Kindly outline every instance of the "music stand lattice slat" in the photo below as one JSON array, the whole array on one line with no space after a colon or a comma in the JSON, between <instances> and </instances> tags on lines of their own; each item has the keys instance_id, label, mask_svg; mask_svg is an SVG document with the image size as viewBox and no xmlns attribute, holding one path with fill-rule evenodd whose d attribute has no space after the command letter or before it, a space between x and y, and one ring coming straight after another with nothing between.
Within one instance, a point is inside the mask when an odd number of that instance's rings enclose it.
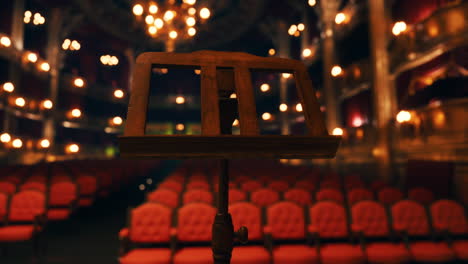
<instances>
[{"instance_id":1,"label":"music stand lattice slat","mask_svg":"<svg viewBox=\"0 0 468 264\"><path fill-rule=\"evenodd\" d=\"M128 111L124 135L119 138L121 156L129 158L146 158L150 157L165 158L220 158L225 159L244 158L331 158L335 156L340 141L340 137L328 135L320 108L315 96L306 67L299 61L279 58L267 58L259 57L245 53L233 52L200 51L186 54L176 53L150 52L141 54L137 59L133 75L132 91ZM151 69L153 65L169 68L174 67L201 68L201 109L202 135L145 135L150 85ZM251 71L267 71L286 72L294 74L308 132L308 135L260 135L251 76ZM222 135L220 125L220 115L217 78L217 69L233 68L238 104L240 135Z\"/></svg>"}]
</instances>

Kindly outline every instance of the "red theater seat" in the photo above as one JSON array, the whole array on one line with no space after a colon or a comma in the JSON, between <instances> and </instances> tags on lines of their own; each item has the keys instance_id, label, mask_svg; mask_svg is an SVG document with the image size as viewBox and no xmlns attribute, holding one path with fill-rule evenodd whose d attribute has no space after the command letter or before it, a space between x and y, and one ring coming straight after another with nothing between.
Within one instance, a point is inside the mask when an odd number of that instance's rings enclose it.
<instances>
[{"instance_id":1,"label":"red theater seat","mask_svg":"<svg viewBox=\"0 0 468 264\"><path fill-rule=\"evenodd\" d=\"M254 180L250 180L243 182L241 185L241 189L244 191L248 192L252 192L263 187L263 185L260 181Z\"/></svg>"},{"instance_id":2,"label":"red theater seat","mask_svg":"<svg viewBox=\"0 0 468 264\"><path fill-rule=\"evenodd\" d=\"M118 260L122 264L162 263L167 264L171 263L171 251L169 248L171 234L172 210L164 205L156 203L145 203L131 211L128 232L128 236L122 236L122 250L125 254ZM155 248L137 248L141 245L147 245L149 244L153 244ZM135 248L129 251L128 250L129 248ZM156 248L156 246L162 247L164 248Z\"/></svg>"},{"instance_id":3,"label":"red theater seat","mask_svg":"<svg viewBox=\"0 0 468 264\"><path fill-rule=\"evenodd\" d=\"M191 203L186 205L185 205L179 209L177 218L178 222L177 233L177 239L182 244L189 243L199 243L197 244L205 243L207 246L184 247L175 254L174 259L174 264L208 263L213 263L212 251L210 245L212 233L212 226L216 210L215 208L207 204L201 203Z\"/></svg>"},{"instance_id":4,"label":"red theater seat","mask_svg":"<svg viewBox=\"0 0 468 264\"><path fill-rule=\"evenodd\" d=\"M188 183L186 187L186 190L201 189L203 190L210 191L210 186L208 182L204 180L193 180Z\"/></svg>"},{"instance_id":5,"label":"red theater seat","mask_svg":"<svg viewBox=\"0 0 468 264\"><path fill-rule=\"evenodd\" d=\"M268 264L272 261L269 252L262 246L252 244L260 244L263 240L263 234L261 220L261 209L251 203L245 202L239 202L228 206L233 220L234 230L238 230L240 227L244 226L248 228L248 233L249 245L235 247L232 254L231 264Z\"/></svg>"},{"instance_id":6,"label":"red theater seat","mask_svg":"<svg viewBox=\"0 0 468 264\"><path fill-rule=\"evenodd\" d=\"M404 197L403 193L398 189L397 188L389 187L384 187L378 192L377 196L379 201L385 205L389 206L403 199Z\"/></svg>"},{"instance_id":7,"label":"red theater seat","mask_svg":"<svg viewBox=\"0 0 468 264\"><path fill-rule=\"evenodd\" d=\"M373 193L370 191L366 189L360 188L358 188L350 190L347 195L348 197L348 202L351 206L352 205L360 201L369 200L373 200Z\"/></svg>"},{"instance_id":8,"label":"red theater seat","mask_svg":"<svg viewBox=\"0 0 468 264\"><path fill-rule=\"evenodd\" d=\"M287 181L279 180L275 180L271 182L268 185L269 188L278 192L284 192L289 189L289 185Z\"/></svg>"},{"instance_id":9,"label":"red theater seat","mask_svg":"<svg viewBox=\"0 0 468 264\"><path fill-rule=\"evenodd\" d=\"M343 206L333 201L321 201L309 208L310 222L309 230L313 231L322 240L331 240L343 241L336 243L328 243L320 246L320 256L322 264L335 263L365 263L365 257L359 245L352 244L347 241L349 236L347 224L347 218L345 210Z\"/></svg>"},{"instance_id":10,"label":"red theater seat","mask_svg":"<svg viewBox=\"0 0 468 264\"><path fill-rule=\"evenodd\" d=\"M48 220L62 220L67 219L74 209L78 196L77 191L78 193L77 186L73 182L67 181L61 182L56 182L51 185L49 193L49 201L48 199L49 209L47 214Z\"/></svg>"},{"instance_id":11,"label":"red theater seat","mask_svg":"<svg viewBox=\"0 0 468 264\"><path fill-rule=\"evenodd\" d=\"M316 185L313 180L303 179L305 180L300 180L296 182L295 187L296 188L300 188L305 190L309 192L313 192L315 189Z\"/></svg>"},{"instance_id":12,"label":"red theater seat","mask_svg":"<svg viewBox=\"0 0 468 264\"><path fill-rule=\"evenodd\" d=\"M353 231L370 240L387 240L390 235L387 213L384 206L374 201L362 201L355 204L351 209L352 225L351 224ZM410 261L410 254L403 243L396 243L388 241L384 242L371 242L365 245L365 252L369 263L406 263Z\"/></svg>"},{"instance_id":13,"label":"red theater seat","mask_svg":"<svg viewBox=\"0 0 468 264\"><path fill-rule=\"evenodd\" d=\"M183 187L182 183L178 182L179 181L169 180L170 179L166 180L159 185L158 188L161 188L173 190L177 192L178 193L182 192L183 188Z\"/></svg>"},{"instance_id":14,"label":"red theater seat","mask_svg":"<svg viewBox=\"0 0 468 264\"><path fill-rule=\"evenodd\" d=\"M410 242L408 245L413 261L428 263L429 262L439 262L446 263L455 259L455 252L449 248L448 244L443 242L429 241L430 233L429 221L428 219L425 208L420 204L416 202L408 200L403 200L396 203L391 207L392 221L393 229L401 232L405 232L409 238L416 237L414 238L426 237L426 241L418 241Z\"/></svg>"},{"instance_id":15,"label":"red theater seat","mask_svg":"<svg viewBox=\"0 0 468 264\"><path fill-rule=\"evenodd\" d=\"M29 180L28 181L21 185L19 189L20 191L27 190L36 190L44 193L47 191L47 187L45 182Z\"/></svg>"},{"instance_id":16,"label":"red theater seat","mask_svg":"<svg viewBox=\"0 0 468 264\"><path fill-rule=\"evenodd\" d=\"M94 177L90 175L83 174L83 172L80 172L80 174L76 180L77 183L79 187L80 195L79 199L78 204L81 207L87 207L92 205L94 201L96 192L98 188L97 183L97 179Z\"/></svg>"},{"instance_id":17,"label":"red theater seat","mask_svg":"<svg viewBox=\"0 0 468 264\"><path fill-rule=\"evenodd\" d=\"M11 195L12 194L16 192L16 184L12 182L4 180L2 181L0 181L0 192L3 192Z\"/></svg>"},{"instance_id":18,"label":"red theater seat","mask_svg":"<svg viewBox=\"0 0 468 264\"><path fill-rule=\"evenodd\" d=\"M291 189L284 193L284 196L285 200L292 201L297 203L302 206L309 205L313 204L312 203L312 198L310 192L303 189L298 188L292 189Z\"/></svg>"},{"instance_id":19,"label":"red theater seat","mask_svg":"<svg viewBox=\"0 0 468 264\"><path fill-rule=\"evenodd\" d=\"M183 203L185 204L195 202L203 202L209 204L213 204L213 196L211 192L201 189L193 189L195 190L190 190L186 191L183 195Z\"/></svg>"},{"instance_id":20,"label":"red theater seat","mask_svg":"<svg viewBox=\"0 0 468 264\"><path fill-rule=\"evenodd\" d=\"M244 192L238 189L230 189L229 192L229 203L233 203L237 202L244 201L247 199L247 194Z\"/></svg>"},{"instance_id":21,"label":"red theater seat","mask_svg":"<svg viewBox=\"0 0 468 264\"><path fill-rule=\"evenodd\" d=\"M316 194L316 201L325 201L329 200L330 201L334 201L338 203L342 203L344 202L344 198L342 193L338 190L334 189L320 189Z\"/></svg>"},{"instance_id":22,"label":"red theater seat","mask_svg":"<svg viewBox=\"0 0 468 264\"><path fill-rule=\"evenodd\" d=\"M434 229L439 232L448 233L450 237L454 240L452 243L452 247L455 252L457 257L459 260L468 261L468 239L466 238L468 234L468 222L465 211L462 205L454 201L448 200L440 200L433 203L430 207L431 216ZM458 237L462 237L465 239L455 239Z\"/></svg>"},{"instance_id":23,"label":"red theater seat","mask_svg":"<svg viewBox=\"0 0 468 264\"><path fill-rule=\"evenodd\" d=\"M9 197L8 194L1 192L0 193L0 227L3 223L5 219L6 220L7 213L8 207L8 201Z\"/></svg>"},{"instance_id":24,"label":"red theater seat","mask_svg":"<svg viewBox=\"0 0 468 264\"><path fill-rule=\"evenodd\" d=\"M268 188L263 188L255 191L251 193L250 198L251 202L252 202L258 206L267 206L272 204L278 201L279 200L279 196L278 192Z\"/></svg>"},{"instance_id":25,"label":"red theater seat","mask_svg":"<svg viewBox=\"0 0 468 264\"><path fill-rule=\"evenodd\" d=\"M377 193L382 189L389 186L388 185L388 184L382 181L379 180L373 181L370 186L373 192Z\"/></svg>"},{"instance_id":26,"label":"red theater seat","mask_svg":"<svg viewBox=\"0 0 468 264\"><path fill-rule=\"evenodd\" d=\"M434 195L432 192L425 188L420 188L422 187L418 188L414 188L409 190L408 193L408 198L412 200L416 201L422 204L427 205L431 204L434 200Z\"/></svg>"},{"instance_id":27,"label":"red theater seat","mask_svg":"<svg viewBox=\"0 0 468 264\"><path fill-rule=\"evenodd\" d=\"M147 199L150 202L157 202L165 205L171 208L175 208L178 206L179 202L179 194L176 192L170 189L168 189L160 188L148 194Z\"/></svg>"},{"instance_id":28,"label":"red theater seat","mask_svg":"<svg viewBox=\"0 0 468 264\"><path fill-rule=\"evenodd\" d=\"M341 185L338 179L325 179L327 180L323 180L320 184L320 188L323 189L334 189L341 190Z\"/></svg>"}]
</instances>

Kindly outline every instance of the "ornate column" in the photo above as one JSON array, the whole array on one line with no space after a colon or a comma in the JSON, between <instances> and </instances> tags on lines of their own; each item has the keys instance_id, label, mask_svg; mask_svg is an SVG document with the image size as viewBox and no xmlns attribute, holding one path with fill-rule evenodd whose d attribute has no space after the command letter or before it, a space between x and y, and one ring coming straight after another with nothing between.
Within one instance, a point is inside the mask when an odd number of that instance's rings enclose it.
<instances>
[{"instance_id":1,"label":"ornate column","mask_svg":"<svg viewBox=\"0 0 468 264\"><path fill-rule=\"evenodd\" d=\"M340 1L336 0L325 0L320 2L320 9L322 28L322 42L323 74L323 89L326 107L326 119L328 131L332 132L334 128L338 127L340 122L339 122L337 94L334 80L331 74L331 70L335 63L335 55L334 30L334 20L340 4Z\"/></svg>"},{"instance_id":2,"label":"ornate column","mask_svg":"<svg viewBox=\"0 0 468 264\"><path fill-rule=\"evenodd\" d=\"M396 99L395 90L392 88L389 71L389 55L387 49L389 30L388 16L385 10L385 0L369 0L369 15L370 35L373 78L373 98L375 118L375 123L377 134L377 143L374 150L374 155L377 160L379 174L381 179L386 181L390 181L393 174L392 167L392 145L391 134L392 125L396 112Z\"/></svg>"}]
</instances>

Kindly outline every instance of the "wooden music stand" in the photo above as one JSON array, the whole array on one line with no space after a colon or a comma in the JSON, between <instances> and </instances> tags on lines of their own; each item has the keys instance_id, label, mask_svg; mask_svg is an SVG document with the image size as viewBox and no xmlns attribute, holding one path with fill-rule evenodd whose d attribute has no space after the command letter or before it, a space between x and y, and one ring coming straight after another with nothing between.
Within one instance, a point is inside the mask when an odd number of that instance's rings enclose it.
<instances>
[{"instance_id":1,"label":"wooden music stand","mask_svg":"<svg viewBox=\"0 0 468 264\"><path fill-rule=\"evenodd\" d=\"M131 158L222 158L219 185L218 211L214 221L212 245L215 264L230 263L234 236L242 242L247 242L247 231L245 227L234 233L231 217L228 211L228 159L237 158L301 158L305 159L322 158L334 158L341 138L337 136L329 136L306 68L300 61L280 58L265 58L238 52L199 51L185 54L157 52L142 53L137 59L133 75L132 89L124 134L119 139L121 157ZM202 135L145 135L146 120L149 96L151 69L153 65L166 68L201 68L201 113ZM303 136L279 135L260 135L250 71L272 71L294 74L297 89L303 108L308 134ZM231 104L225 103L236 99L220 98L217 78L220 72L228 70L233 71L238 107L240 135L229 134L235 115Z\"/></svg>"}]
</instances>

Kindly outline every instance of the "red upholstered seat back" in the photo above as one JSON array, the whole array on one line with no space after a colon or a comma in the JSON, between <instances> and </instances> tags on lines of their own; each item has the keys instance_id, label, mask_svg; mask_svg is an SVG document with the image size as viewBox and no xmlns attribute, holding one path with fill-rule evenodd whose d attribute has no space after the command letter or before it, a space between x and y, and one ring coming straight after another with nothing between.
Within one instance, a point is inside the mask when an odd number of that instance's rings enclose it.
<instances>
[{"instance_id":1,"label":"red upholstered seat back","mask_svg":"<svg viewBox=\"0 0 468 264\"><path fill-rule=\"evenodd\" d=\"M212 204L213 202L213 196L211 192L201 189L194 189L192 190L186 191L183 196L183 203L185 204L193 202L203 202L208 204Z\"/></svg>"},{"instance_id":2,"label":"red upholstered seat back","mask_svg":"<svg viewBox=\"0 0 468 264\"><path fill-rule=\"evenodd\" d=\"M129 232L129 236L131 241L139 243L160 243L169 242L170 238L170 232L172 220L172 211L170 208L158 203L147 202L132 210L131 213L131 220Z\"/></svg>"},{"instance_id":3,"label":"red upholstered seat back","mask_svg":"<svg viewBox=\"0 0 468 264\"><path fill-rule=\"evenodd\" d=\"M3 220L7 213L8 194L1 192L0 193L0 221Z\"/></svg>"},{"instance_id":4,"label":"red upholstered seat back","mask_svg":"<svg viewBox=\"0 0 468 264\"><path fill-rule=\"evenodd\" d=\"M178 193L172 190L168 189L160 188L148 194L148 201L151 202L157 202L165 205L171 208L175 208L178 206L179 202L179 197Z\"/></svg>"},{"instance_id":5,"label":"red upholstered seat back","mask_svg":"<svg viewBox=\"0 0 468 264\"><path fill-rule=\"evenodd\" d=\"M96 193L97 189L97 182L96 178L90 175L81 175L76 179L77 183L79 186L80 195L92 195Z\"/></svg>"},{"instance_id":6,"label":"red upholstered seat back","mask_svg":"<svg viewBox=\"0 0 468 264\"><path fill-rule=\"evenodd\" d=\"M377 192L384 188L388 186L385 182L377 180L371 183L371 189L375 192Z\"/></svg>"},{"instance_id":7,"label":"red upholstered seat back","mask_svg":"<svg viewBox=\"0 0 468 264\"><path fill-rule=\"evenodd\" d=\"M229 206L229 210L231 214L235 231L239 229L240 227L244 226L248 228L248 235L249 241L262 240L262 233L261 212L260 208L251 203L247 202L238 202Z\"/></svg>"},{"instance_id":8,"label":"red upholstered seat back","mask_svg":"<svg viewBox=\"0 0 468 264\"><path fill-rule=\"evenodd\" d=\"M250 198L252 202L258 206L267 206L272 204L278 201L279 200L279 196L278 192L268 188L263 188L255 191L251 193L251 197Z\"/></svg>"},{"instance_id":9,"label":"red upholstered seat back","mask_svg":"<svg viewBox=\"0 0 468 264\"><path fill-rule=\"evenodd\" d=\"M316 186L314 182L311 180L303 179L305 180L300 180L296 182L295 187L296 188L300 188L310 192L314 191Z\"/></svg>"},{"instance_id":10,"label":"red upholstered seat back","mask_svg":"<svg viewBox=\"0 0 468 264\"><path fill-rule=\"evenodd\" d=\"M46 184L44 182L28 180L28 181L21 185L20 187L20 191L27 190L36 190L42 192L46 192L47 186L46 188Z\"/></svg>"},{"instance_id":11,"label":"red upholstered seat back","mask_svg":"<svg viewBox=\"0 0 468 264\"><path fill-rule=\"evenodd\" d=\"M49 196L49 200L48 202L50 206L67 206L77 199L77 186L73 182L67 181L63 181L61 182L57 182L52 184L50 188Z\"/></svg>"},{"instance_id":12,"label":"red upholstered seat back","mask_svg":"<svg viewBox=\"0 0 468 264\"><path fill-rule=\"evenodd\" d=\"M45 212L46 200L44 193L34 190L26 190L17 193L12 196L10 203L9 214L8 219L13 222L20 221L25 221L30 222L34 221L35 217Z\"/></svg>"},{"instance_id":13,"label":"red upholstered seat back","mask_svg":"<svg viewBox=\"0 0 468 264\"><path fill-rule=\"evenodd\" d=\"M356 188L365 188L365 184L364 183L361 179L359 175L348 175L345 179L345 187L348 191L349 190Z\"/></svg>"},{"instance_id":14,"label":"red upholstered seat back","mask_svg":"<svg viewBox=\"0 0 468 264\"><path fill-rule=\"evenodd\" d=\"M319 201L324 201L328 200L337 202L338 203L342 203L344 202L344 198L342 193L338 190L334 189L322 189L316 193L316 200Z\"/></svg>"},{"instance_id":15,"label":"red upholstered seat back","mask_svg":"<svg viewBox=\"0 0 468 264\"><path fill-rule=\"evenodd\" d=\"M178 223L177 227L178 231L178 239L183 242L206 242L211 241L212 231L212 226L216 212L216 209L210 205L203 203L192 203L185 205L178 210Z\"/></svg>"},{"instance_id":16,"label":"red upholstered seat back","mask_svg":"<svg viewBox=\"0 0 468 264\"><path fill-rule=\"evenodd\" d=\"M177 192L181 192L183 189L183 184L173 180L167 180L163 182L159 185L159 188L169 189L173 190Z\"/></svg>"},{"instance_id":17,"label":"red upholstered seat back","mask_svg":"<svg viewBox=\"0 0 468 264\"><path fill-rule=\"evenodd\" d=\"M248 198L247 197L246 193L238 189L230 189L229 192L229 202L232 203L238 202L240 201L244 201Z\"/></svg>"},{"instance_id":18,"label":"red upholstered seat back","mask_svg":"<svg viewBox=\"0 0 468 264\"><path fill-rule=\"evenodd\" d=\"M429 235L429 224L428 219L425 208L420 204L416 202L408 200L403 200L394 204L391 208L392 220L394 230L404 230L410 235Z\"/></svg>"},{"instance_id":19,"label":"red upholstered seat back","mask_svg":"<svg viewBox=\"0 0 468 264\"><path fill-rule=\"evenodd\" d=\"M432 192L425 188L420 188L414 188L408 191L408 198L410 199L426 205L428 205L434 201L434 195Z\"/></svg>"},{"instance_id":20,"label":"red upholstered seat back","mask_svg":"<svg viewBox=\"0 0 468 264\"><path fill-rule=\"evenodd\" d=\"M351 212L352 216L352 224L357 226L361 229L365 236L380 237L387 236L389 233L389 229L386 211L384 206L374 201L361 201L352 206Z\"/></svg>"},{"instance_id":21,"label":"red upholstered seat back","mask_svg":"<svg viewBox=\"0 0 468 264\"><path fill-rule=\"evenodd\" d=\"M258 189L262 188L263 184L261 182L254 180L250 180L246 181L241 184L241 188L243 191L250 192L254 191Z\"/></svg>"},{"instance_id":22,"label":"red upholstered seat back","mask_svg":"<svg viewBox=\"0 0 468 264\"><path fill-rule=\"evenodd\" d=\"M403 199L404 197L403 193L398 189L397 188L389 187L383 187L378 193L378 200L382 203L386 205L391 205Z\"/></svg>"},{"instance_id":23,"label":"red upholstered seat back","mask_svg":"<svg viewBox=\"0 0 468 264\"><path fill-rule=\"evenodd\" d=\"M320 184L320 188L323 189L335 189L339 190L341 189L341 185L339 181L336 179L325 179L327 180L323 180Z\"/></svg>"},{"instance_id":24,"label":"red upholstered seat back","mask_svg":"<svg viewBox=\"0 0 468 264\"><path fill-rule=\"evenodd\" d=\"M312 202L311 193L303 189L297 188L294 189L291 189L284 193L284 197L286 201L287 200L295 202L303 206L306 205L310 205Z\"/></svg>"},{"instance_id":25,"label":"red upholstered seat back","mask_svg":"<svg viewBox=\"0 0 468 264\"><path fill-rule=\"evenodd\" d=\"M351 205L360 201L367 200L373 200L373 196L372 192L366 189L360 188L355 188L357 189L352 189L352 190L348 192L348 201Z\"/></svg>"},{"instance_id":26,"label":"red upholstered seat back","mask_svg":"<svg viewBox=\"0 0 468 264\"><path fill-rule=\"evenodd\" d=\"M3 192L9 194L13 194L16 190L16 185L13 183L9 181L0 181L0 192Z\"/></svg>"},{"instance_id":27,"label":"red upholstered seat back","mask_svg":"<svg viewBox=\"0 0 468 264\"><path fill-rule=\"evenodd\" d=\"M298 205L292 202L285 201L283 202L279 202L272 205L267 208L267 223L272 235L274 239L301 239L305 238L305 223L304 210Z\"/></svg>"},{"instance_id":28,"label":"red upholstered seat back","mask_svg":"<svg viewBox=\"0 0 468 264\"><path fill-rule=\"evenodd\" d=\"M287 190L288 190L289 186L288 182L281 180L275 180L271 182L268 185L269 188L278 192L283 192Z\"/></svg>"},{"instance_id":29,"label":"red upholstered seat back","mask_svg":"<svg viewBox=\"0 0 468 264\"><path fill-rule=\"evenodd\" d=\"M197 189L210 190L210 186L209 183L204 180L194 180L189 182L186 187L187 190Z\"/></svg>"},{"instance_id":30,"label":"red upholstered seat back","mask_svg":"<svg viewBox=\"0 0 468 264\"><path fill-rule=\"evenodd\" d=\"M465 211L462 205L454 201L448 200L440 200L435 202L431 205L430 209L432 220L433 225L436 230L447 230L454 234L468 234L468 221L466 216Z\"/></svg>"},{"instance_id":31,"label":"red upholstered seat back","mask_svg":"<svg viewBox=\"0 0 468 264\"><path fill-rule=\"evenodd\" d=\"M312 226L314 226L320 236L324 238L342 238L348 235L347 221L346 214L345 210L343 206L335 202L331 201L323 201L315 204L309 209L310 219Z\"/></svg>"}]
</instances>

